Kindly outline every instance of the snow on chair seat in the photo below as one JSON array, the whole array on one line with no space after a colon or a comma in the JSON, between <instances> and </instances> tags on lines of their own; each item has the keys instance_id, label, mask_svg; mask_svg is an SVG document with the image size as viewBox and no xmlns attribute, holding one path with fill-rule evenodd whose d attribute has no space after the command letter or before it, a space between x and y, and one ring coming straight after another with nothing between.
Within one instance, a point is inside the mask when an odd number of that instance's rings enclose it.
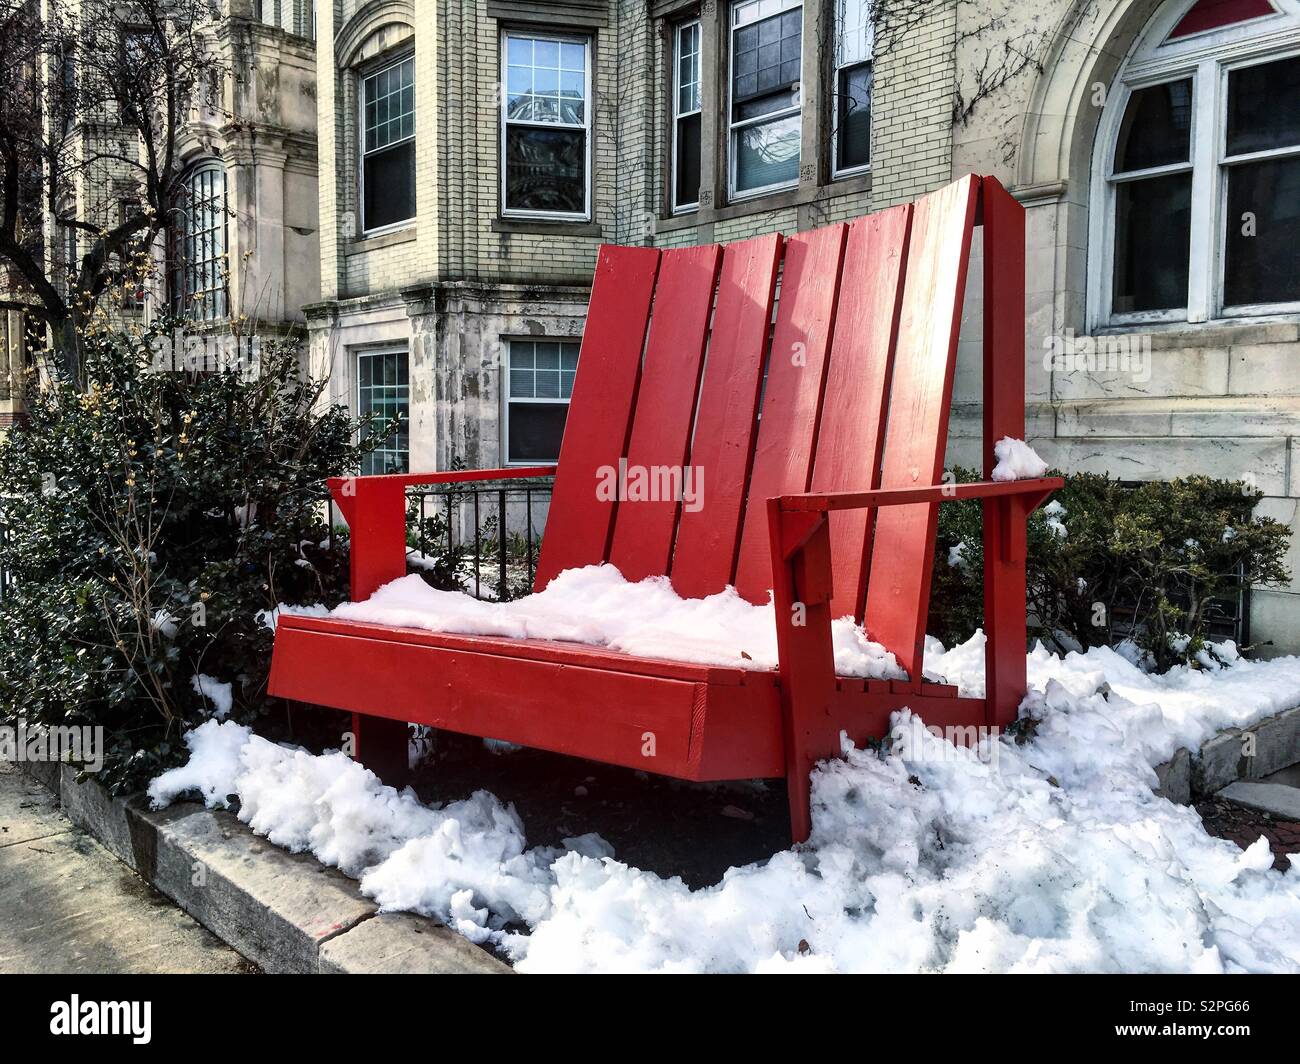
<instances>
[{"instance_id":1,"label":"snow on chair seat","mask_svg":"<svg viewBox=\"0 0 1300 1064\"><path fill-rule=\"evenodd\" d=\"M1052 478L956 485L941 483L961 309L974 227L983 225L984 472L992 474L995 442L1024 435L1024 212L993 178L968 177L910 204L785 238L775 234L728 245L666 250L601 246L558 467L339 478L329 486L351 529L352 599L359 602L406 573L405 489L419 484L556 475L534 590L568 570L610 561L630 580L666 575L681 597L702 598L731 585L751 603L774 601L779 668L761 671L702 666L548 641L444 634L336 618L283 617L277 630L270 693L354 712L357 756L383 774L404 768L407 720L691 780L784 776L790 791L792 836L802 841L810 829L808 774L815 761L839 753L841 730L857 742L886 733L889 714L905 705L936 726L1006 726L1025 692L1025 520L1061 481ZM968 496L984 499L986 699L960 698L955 687L922 682L922 648L939 503ZM831 621L845 614L864 621L869 636L893 653L907 681L836 677ZM676 470L681 491L623 498L598 486L624 482L628 471Z\"/></svg>"}]
</instances>

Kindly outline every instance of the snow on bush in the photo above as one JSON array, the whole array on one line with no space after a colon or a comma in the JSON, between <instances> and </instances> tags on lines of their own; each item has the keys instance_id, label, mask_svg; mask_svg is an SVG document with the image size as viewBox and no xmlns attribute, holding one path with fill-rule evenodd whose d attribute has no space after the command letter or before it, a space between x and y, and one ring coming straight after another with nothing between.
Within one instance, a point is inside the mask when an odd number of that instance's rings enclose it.
<instances>
[{"instance_id":1,"label":"snow on bush","mask_svg":"<svg viewBox=\"0 0 1300 1064\"><path fill-rule=\"evenodd\" d=\"M1153 795L1154 765L1228 724L1244 725L1300 702L1300 658L1148 675L1108 649L1057 657L1038 649L1029 658L1031 689L1021 713L1037 722L1027 742L995 737L968 751L931 734L906 710L896 716L888 755L845 747L845 759L824 762L813 775L813 834L809 843L725 874L720 883L700 891L619 862L597 836L566 841L565 848L527 848L518 816L485 790L436 810L388 787L339 752L317 756L269 743L234 723L208 722L189 734L190 763L155 779L149 794L160 805L196 789L215 807L237 793L240 818L271 841L343 868L386 910L407 909L440 918L474 940L499 946L525 971L1300 971L1300 861L1277 873L1263 839L1246 851L1207 835L1195 811ZM926 667L975 693L982 687L983 638L947 650L929 640Z\"/></svg>"},{"instance_id":2,"label":"snow on bush","mask_svg":"<svg viewBox=\"0 0 1300 1064\"><path fill-rule=\"evenodd\" d=\"M1042 477L1049 467L1024 440L1005 437L994 444L994 455L997 461L991 476L992 481L1011 481Z\"/></svg>"},{"instance_id":3,"label":"snow on bush","mask_svg":"<svg viewBox=\"0 0 1300 1064\"><path fill-rule=\"evenodd\" d=\"M615 566L603 563L561 572L543 591L511 602L481 601L459 592L433 589L415 573L390 582L364 602L339 605L331 614L344 619L451 633L557 640L600 646L639 656L747 669L774 669L777 665L776 629L772 603L757 607L741 598L732 587L704 599L681 599L666 576L650 577L634 584L625 580ZM836 669L841 676L897 679L906 678L893 654L868 639L862 628L846 617L832 623Z\"/></svg>"}]
</instances>

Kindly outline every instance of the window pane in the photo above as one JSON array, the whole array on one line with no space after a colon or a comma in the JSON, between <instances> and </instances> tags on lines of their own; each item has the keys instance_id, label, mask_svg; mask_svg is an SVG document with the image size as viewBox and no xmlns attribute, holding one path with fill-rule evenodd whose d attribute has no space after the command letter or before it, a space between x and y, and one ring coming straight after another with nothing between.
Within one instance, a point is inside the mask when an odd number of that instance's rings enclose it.
<instances>
[{"instance_id":1,"label":"window pane","mask_svg":"<svg viewBox=\"0 0 1300 1064\"><path fill-rule=\"evenodd\" d=\"M383 437L377 449L363 458L361 471L365 475L405 472L409 465L409 414L408 357L406 352L390 352L377 354L364 353L357 356L358 402L358 416L375 415L377 423L368 426L369 439L379 438L393 417L401 418L397 428Z\"/></svg>"},{"instance_id":2,"label":"window pane","mask_svg":"<svg viewBox=\"0 0 1300 1064\"><path fill-rule=\"evenodd\" d=\"M837 127L837 164L839 169L847 169L867 165L870 155L870 100L872 80L872 67L870 63L840 71L839 77Z\"/></svg>"},{"instance_id":3,"label":"window pane","mask_svg":"<svg viewBox=\"0 0 1300 1064\"><path fill-rule=\"evenodd\" d=\"M794 105L793 88L800 78L802 9L798 8L733 31L732 95L738 121ZM760 108L740 106L763 96L775 97Z\"/></svg>"},{"instance_id":4,"label":"window pane","mask_svg":"<svg viewBox=\"0 0 1300 1064\"><path fill-rule=\"evenodd\" d=\"M677 120L677 137L675 149L675 205L680 207L698 204L701 175L701 115L697 113Z\"/></svg>"},{"instance_id":5,"label":"window pane","mask_svg":"<svg viewBox=\"0 0 1300 1064\"><path fill-rule=\"evenodd\" d=\"M509 120L562 123L581 125L585 123L586 107L586 46L579 43L512 36L507 37L506 114Z\"/></svg>"},{"instance_id":6,"label":"window pane","mask_svg":"<svg viewBox=\"0 0 1300 1064\"><path fill-rule=\"evenodd\" d=\"M507 172L506 209L585 214L585 131L576 129L507 126L506 158Z\"/></svg>"},{"instance_id":7,"label":"window pane","mask_svg":"<svg viewBox=\"0 0 1300 1064\"><path fill-rule=\"evenodd\" d=\"M1113 310L1118 313L1181 308L1187 304L1190 225L1191 173L1184 173L1122 183L1116 186L1116 217Z\"/></svg>"},{"instance_id":8,"label":"window pane","mask_svg":"<svg viewBox=\"0 0 1300 1064\"><path fill-rule=\"evenodd\" d=\"M800 116L796 114L787 117L737 130L735 137L736 150L735 181L737 191L741 192L773 185L798 181L801 126Z\"/></svg>"},{"instance_id":9,"label":"window pane","mask_svg":"<svg viewBox=\"0 0 1300 1064\"><path fill-rule=\"evenodd\" d=\"M558 459L568 407L567 403L540 404L536 403L510 403L509 408L509 437L507 444L508 460L512 462L554 461Z\"/></svg>"},{"instance_id":10,"label":"window pane","mask_svg":"<svg viewBox=\"0 0 1300 1064\"><path fill-rule=\"evenodd\" d=\"M363 228L369 231L415 217L415 142L409 140L393 147L366 156L364 163L364 183Z\"/></svg>"},{"instance_id":11,"label":"window pane","mask_svg":"<svg viewBox=\"0 0 1300 1064\"><path fill-rule=\"evenodd\" d=\"M178 198L172 245L172 297L175 311L185 317L204 320L222 319L227 315L226 282L226 231L228 211L224 170L218 166L206 165L187 174ZM68 254L75 257L76 241L73 233Z\"/></svg>"},{"instance_id":12,"label":"window pane","mask_svg":"<svg viewBox=\"0 0 1300 1064\"><path fill-rule=\"evenodd\" d=\"M414 61L412 57L394 67L388 68L366 78L364 82L364 115L365 119L364 148L367 152L382 148L414 134L414 106L413 75Z\"/></svg>"},{"instance_id":13,"label":"window pane","mask_svg":"<svg viewBox=\"0 0 1300 1064\"><path fill-rule=\"evenodd\" d=\"M1192 85L1190 78L1133 91L1127 105L1117 140L1114 173L1130 172L1189 160L1191 119Z\"/></svg>"},{"instance_id":14,"label":"window pane","mask_svg":"<svg viewBox=\"0 0 1300 1064\"><path fill-rule=\"evenodd\" d=\"M700 108L700 28L697 22L679 28L677 36L677 57L676 61L677 81L677 95L676 106L678 114L687 114Z\"/></svg>"},{"instance_id":15,"label":"window pane","mask_svg":"<svg viewBox=\"0 0 1300 1064\"><path fill-rule=\"evenodd\" d=\"M837 64L842 66L868 60L872 57L873 28L870 18L869 0L841 0L837 30Z\"/></svg>"},{"instance_id":16,"label":"window pane","mask_svg":"<svg viewBox=\"0 0 1300 1064\"><path fill-rule=\"evenodd\" d=\"M1300 57L1232 70L1228 80L1227 155L1236 155L1300 144Z\"/></svg>"},{"instance_id":17,"label":"window pane","mask_svg":"<svg viewBox=\"0 0 1300 1064\"><path fill-rule=\"evenodd\" d=\"M1300 301L1300 200L1300 158L1291 157L1229 167L1224 302L1228 305Z\"/></svg>"}]
</instances>

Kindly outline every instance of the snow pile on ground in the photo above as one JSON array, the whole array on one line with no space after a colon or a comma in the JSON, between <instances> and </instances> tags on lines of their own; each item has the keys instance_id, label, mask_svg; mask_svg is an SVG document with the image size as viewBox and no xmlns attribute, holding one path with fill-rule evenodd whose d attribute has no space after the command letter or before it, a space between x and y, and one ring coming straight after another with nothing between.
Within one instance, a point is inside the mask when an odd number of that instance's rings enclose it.
<instances>
[{"instance_id":1,"label":"snow pile on ground","mask_svg":"<svg viewBox=\"0 0 1300 1064\"><path fill-rule=\"evenodd\" d=\"M679 598L667 577L652 577L630 584L613 565L601 564L564 571L539 593L505 603L479 600L459 592L436 590L414 573L385 585L364 602L342 604L331 615L344 619L450 633L566 641L599 646L639 656L747 669L775 669L778 661L773 605L756 606L743 599L731 587L704 599ZM831 625L838 675L880 679L906 678L892 653L869 641L863 629L844 617Z\"/></svg>"},{"instance_id":2,"label":"snow pile on ground","mask_svg":"<svg viewBox=\"0 0 1300 1064\"><path fill-rule=\"evenodd\" d=\"M1148 676L1111 650L1055 657L1039 649L1029 657L1031 689L1021 713L1037 722L1027 743L996 736L967 751L931 734L906 710L896 716L888 754L851 749L813 773L813 836L809 843L726 873L719 884L701 891L619 863L598 837L568 840L565 848L528 848L517 815L484 790L435 810L380 784L370 772L337 753L316 756L272 744L231 723L208 722L188 735L191 762L154 780L149 794L160 805L196 788L212 806L237 793L240 818L273 841L343 868L385 909L408 909L441 918L472 939L501 947L526 971L1300 971L1300 860L1286 874L1274 871L1265 841L1245 852L1206 834L1195 811L1154 796L1154 764L1229 723L1246 724L1300 702L1300 658ZM949 650L930 640L927 665L970 691L982 685L983 638Z\"/></svg>"},{"instance_id":3,"label":"snow pile on ground","mask_svg":"<svg viewBox=\"0 0 1300 1064\"><path fill-rule=\"evenodd\" d=\"M1041 477L1047 471L1048 465L1025 441L1005 436L994 444L994 455L997 461L991 476L992 481L1011 481Z\"/></svg>"}]
</instances>

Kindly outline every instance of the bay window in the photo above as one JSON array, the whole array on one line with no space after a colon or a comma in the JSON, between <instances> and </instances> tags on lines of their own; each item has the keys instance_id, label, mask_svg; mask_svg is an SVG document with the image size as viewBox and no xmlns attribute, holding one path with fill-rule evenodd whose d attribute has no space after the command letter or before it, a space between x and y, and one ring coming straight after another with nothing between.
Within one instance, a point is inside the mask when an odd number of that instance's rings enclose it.
<instances>
[{"instance_id":1,"label":"bay window","mask_svg":"<svg viewBox=\"0 0 1300 1064\"><path fill-rule=\"evenodd\" d=\"M502 81L505 88L501 123L502 210L508 216L587 220L590 216L591 107L590 102L590 39L583 37L555 36L510 30L502 36Z\"/></svg>"},{"instance_id":2,"label":"bay window","mask_svg":"<svg viewBox=\"0 0 1300 1064\"><path fill-rule=\"evenodd\" d=\"M735 199L796 185L799 177L801 126L802 3L798 0L735 0L730 7L730 94L729 105L730 139L730 193Z\"/></svg>"}]
</instances>

